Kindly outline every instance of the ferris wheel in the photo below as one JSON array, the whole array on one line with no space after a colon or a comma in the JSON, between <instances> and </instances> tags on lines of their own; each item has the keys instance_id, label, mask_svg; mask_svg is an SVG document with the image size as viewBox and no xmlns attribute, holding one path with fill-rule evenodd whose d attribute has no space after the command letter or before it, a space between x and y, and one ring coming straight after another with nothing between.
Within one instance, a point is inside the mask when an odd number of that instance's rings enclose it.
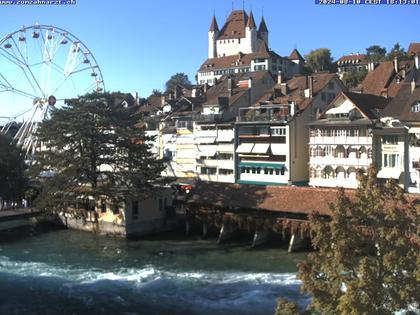
<instances>
[{"instance_id":1,"label":"ferris wheel","mask_svg":"<svg viewBox=\"0 0 420 315\"><path fill-rule=\"evenodd\" d=\"M66 30L50 25L34 25L29 27L24 27L5 36L0 42L0 127L1 133L8 133L12 127L16 128L14 138L17 145L22 147L27 156L33 156L39 145L34 135L37 129L39 122L47 118L51 107L64 105L64 99L71 99L90 92L103 92L105 88L101 71L91 51L75 36Z\"/></svg>"}]
</instances>

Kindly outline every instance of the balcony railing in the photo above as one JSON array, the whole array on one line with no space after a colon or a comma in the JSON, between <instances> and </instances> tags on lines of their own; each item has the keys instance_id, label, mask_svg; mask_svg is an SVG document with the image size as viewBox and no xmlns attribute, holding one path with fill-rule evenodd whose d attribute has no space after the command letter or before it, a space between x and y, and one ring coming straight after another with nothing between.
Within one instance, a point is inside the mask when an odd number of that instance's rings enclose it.
<instances>
[{"instance_id":1,"label":"balcony railing","mask_svg":"<svg viewBox=\"0 0 420 315\"><path fill-rule=\"evenodd\" d=\"M290 110L290 105L278 105L276 106L262 106L246 108L241 108L237 120L240 122L263 121L283 122L285 123L291 119Z\"/></svg>"}]
</instances>

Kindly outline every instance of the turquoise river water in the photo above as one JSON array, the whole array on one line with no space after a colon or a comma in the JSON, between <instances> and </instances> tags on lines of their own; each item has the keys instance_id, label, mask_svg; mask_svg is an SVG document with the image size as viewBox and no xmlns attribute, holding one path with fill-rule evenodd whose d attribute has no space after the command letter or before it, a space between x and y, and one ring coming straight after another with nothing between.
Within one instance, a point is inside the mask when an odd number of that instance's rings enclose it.
<instances>
[{"instance_id":1,"label":"turquoise river water","mask_svg":"<svg viewBox=\"0 0 420 315\"><path fill-rule=\"evenodd\" d=\"M309 302L309 298L299 293L299 282L296 278L296 263L304 258L306 254L288 254L285 250L272 246L252 251L247 243L234 243L218 247L214 239L202 240L197 237L188 238L175 234L135 241L130 241L94 235L89 233L38 226L16 230L12 233L0 233L0 314L151 314L184 314L198 314L202 315L233 314L266 315L274 313L276 298L283 297L296 301L303 306Z\"/></svg>"}]
</instances>

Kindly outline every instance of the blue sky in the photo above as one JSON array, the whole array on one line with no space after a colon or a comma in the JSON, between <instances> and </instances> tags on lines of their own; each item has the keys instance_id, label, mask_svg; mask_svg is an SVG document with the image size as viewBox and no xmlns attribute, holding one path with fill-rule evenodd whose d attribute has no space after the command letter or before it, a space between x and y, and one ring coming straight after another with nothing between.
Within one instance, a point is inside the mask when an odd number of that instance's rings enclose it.
<instances>
[{"instance_id":1,"label":"blue sky","mask_svg":"<svg viewBox=\"0 0 420 315\"><path fill-rule=\"evenodd\" d=\"M176 72L186 72L192 82L196 71L207 56L207 33L214 10L220 27L232 9L232 0L214 0L210 1L194 0L155 0L151 1L139 0L76 0L78 4L71 6L0 6L0 37L18 29L23 25L27 26L35 23L56 25L69 31L81 39L93 53L102 70L107 90L138 91L142 97L149 95L153 88L163 89L165 81ZM334 59L351 52L364 52L365 48L373 44L378 44L389 49L398 41L405 49L410 42L420 41L420 6L327 6L315 5L313 0L245 0L245 7L248 11L251 6L258 24L263 11L270 33L270 48L282 55L288 55L292 49L296 48L303 54L314 48L326 47L331 49ZM242 9L242 0L235 0L234 5L235 9Z\"/></svg>"}]
</instances>

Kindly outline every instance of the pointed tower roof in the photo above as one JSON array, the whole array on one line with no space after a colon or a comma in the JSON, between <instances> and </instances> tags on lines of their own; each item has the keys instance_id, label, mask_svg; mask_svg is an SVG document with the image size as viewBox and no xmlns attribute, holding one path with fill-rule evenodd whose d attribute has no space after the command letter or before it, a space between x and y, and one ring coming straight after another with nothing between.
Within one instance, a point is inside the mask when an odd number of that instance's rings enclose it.
<instances>
[{"instance_id":1,"label":"pointed tower roof","mask_svg":"<svg viewBox=\"0 0 420 315\"><path fill-rule=\"evenodd\" d=\"M261 20L259 27L258 33L259 31L260 33L263 32L268 33L268 29L266 25L264 17L262 17Z\"/></svg>"},{"instance_id":2,"label":"pointed tower roof","mask_svg":"<svg viewBox=\"0 0 420 315\"><path fill-rule=\"evenodd\" d=\"M294 49L289 56L288 59L293 60L304 60L304 59L297 49Z\"/></svg>"},{"instance_id":3,"label":"pointed tower roof","mask_svg":"<svg viewBox=\"0 0 420 315\"><path fill-rule=\"evenodd\" d=\"M214 14L212 20L211 25L209 31L213 32L218 31L219 31L218 25L217 22L215 15Z\"/></svg>"},{"instance_id":4,"label":"pointed tower roof","mask_svg":"<svg viewBox=\"0 0 420 315\"><path fill-rule=\"evenodd\" d=\"M251 28L249 29L256 28L256 26L253 15L252 11L250 11L250 14L247 21L246 27L247 27Z\"/></svg>"}]
</instances>

